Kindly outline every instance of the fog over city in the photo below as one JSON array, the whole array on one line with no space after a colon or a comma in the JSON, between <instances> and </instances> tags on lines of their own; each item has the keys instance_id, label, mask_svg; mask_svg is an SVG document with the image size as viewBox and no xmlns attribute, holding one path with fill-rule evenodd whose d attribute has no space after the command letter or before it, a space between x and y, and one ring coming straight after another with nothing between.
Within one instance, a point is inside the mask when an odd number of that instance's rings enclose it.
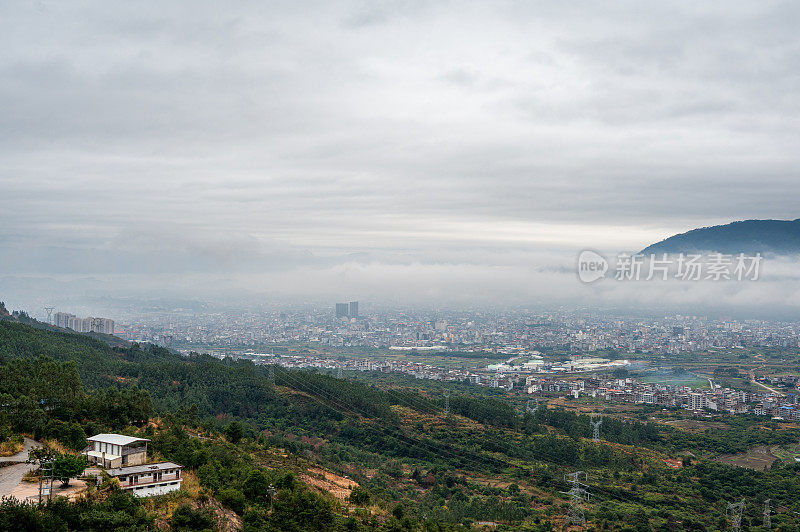
<instances>
[{"instance_id":1,"label":"fog over city","mask_svg":"<svg viewBox=\"0 0 800 532\"><path fill-rule=\"evenodd\" d=\"M800 5L792 2L613 3L468 2L212 3L178 2L55 2L42 0L1 3L0 16L0 290L10 307L35 309L47 304L91 305L102 297L173 298L254 301L265 298L440 305L559 305L686 310L797 317L800 300L795 260L765 259L760 280L750 282L579 282L574 271L577 254L588 247L609 255L634 252L676 233L740 219L797 219L800 36L796 26Z\"/></svg>"}]
</instances>

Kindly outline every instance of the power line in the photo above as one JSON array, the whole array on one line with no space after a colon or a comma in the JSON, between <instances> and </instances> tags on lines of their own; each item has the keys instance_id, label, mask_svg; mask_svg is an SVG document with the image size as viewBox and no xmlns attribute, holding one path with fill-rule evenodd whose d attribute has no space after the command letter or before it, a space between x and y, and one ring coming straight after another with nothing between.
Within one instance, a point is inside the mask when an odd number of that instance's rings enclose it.
<instances>
[{"instance_id":1,"label":"power line","mask_svg":"<svg viewBox=\"0 0 800 532\"><path fill-rule=\"evenodd\" d=\"M358 410L352 403L345 403L341 400L333 397L332 395L309 383L293 377L291 371L283 371L282 377L293 382L295 388L300 389L304 388L309 391L314 395L322 402L326 401L340 410L365 417L372 417L362 410ZM381 426L372 427L382 432L388 437L402 444L415 446L425 451L421 446L423 444L428 447L427 452L433 452L442 453L442 447L432 447L431 444L423 440L413 440L402 433L386 432L391 429ZM452 456L468 460L471 460L468 457L452 454ZM484 465L479 462L473 461L473 463Z\"/></svg>"},{"instance_id":2,"label":"power line","mask_svg":"<svg viewBox=\"0 0 800 532\"><path fill-rule=\"evenodd\" d=\"M491 461L503 466L517 469L526 469L522 466L490 455L483 455L472 453L478 460L465 454L465 450L456 448L436 441L413 439L401 432L395 432L386 427L376 425L372 427L381 432L387 437L403 445L407 445L425 451L438 453L458 460L465 461L479 468L487 466L486 461ZM326 402L343 411L366 417L372 417L351 403L342 400L308 382L300 380L299 371L293 371L286 369L280 375L288 381L292 381L297 389L304 388L309 391L321 402ZM630 503L642 504L641 500L608 490L601 487L592 487L593 490L598 489L611 498ZM413 408L418 406L395 394L390 389L382 389L387 395L394 396L397 400ZM580 503L578 508L583 509L583 500L588 501L589 493L585 488L581 488L583 497ZM429 404L435 406L431 401L423 398ZM563 493L572 495L572 490ZM585 472L580 472L585 477ZM588 485L582 484L588 489ZM575 517L578 515L576 510Z\"/></svg>"},{"instance_id":3,"label":"power line","mask_svg":"<svg viewBox=\"0 0 800 532\"><path fill-rule=\"evenodd\" d=\"M487 459L498 463L507 467L520 467L506 461L492 456L478 455L482 460L476 460L466 455L467 451L460 449L450 452L451 447L439 442L431 442L424 440L417 440L410 438L401 432L396 433L385 427L379 425L372 427L384 433L384 435L402 444L408 445L428 452L448 455L453 458L462 461L466 461L479 469L486 466ZM301 381L290 376L292 372L288 371L284 371L281 375L285 378L294 381L296 385L312 390L317 394L320 401L325 399L341 410L366 417L371 417L363 411L357 411L354 405L350 409L339 400L334 398L329 394L307 382ZM427 449L422 448L423 444Z\"/></svg>"},{"instance_id":4,"label":"power line","mask_svg":"<svg viewBox=\"0 0 800 532\"><path fill-rule=\"evenodd\" d=\"M491 461L503 466L518 469L527 469L522 466L490 455L471 454L478 457L477 460L465 454L465 450L452 447L437 441L419 440L411 438L401 432L395 432L386 427L376 425L372 427L381 432L387 437L399 443L425 451L438 453L458 460L465 461L479 468L487 466L486 461ZM285 369L281 375L288 381L292 381L297 388L304 388L310 391L322 402L327 402L343 411L366 417L371 417L367 413L350 403L334 397L329 393L295 376L301 372ZM572 501L572 489L568 492L561 492L570 495L571 501L578 504L571 518L576 519L583 515L583 502L589 500L589 492L585 489L591 486L581 484L579 478L578 485L584 491L579 492L580 498ZM642 504L641 500L600 487L591 487L594 490L598 489L609 497L617 500L637 504ZM381 390L414 409L418 406L395 394L389 389ZM431 401L422 398L426 402L435 407ZM586 472L578 472L585 478Z\"/></svg>"},{"instance_id":5,"label":"power line","mask_svg":"<svg viewBox=\"0 0 800 532\"><path fill-rule=\"evenodd\" d=\"M383 432L386 436L406 445L414 446L423 451L422 445L426 446L428 452L443 454L449 454L450 457L470 462L478 467L486 465L484 461L479 461L464 455L464 450L459 450L459 452L448 452L449 447L438 442L434 442L436 446L425 440L417 440L410 438L401 432L397 433L391 432L388 428L380 426L375 426L374 428ZM297 379L291 378L294 382L302 387L313 390L318 396L318 400L326 399L339 409L358 415L369 417L365 412L355 410L356 407L349 408L336 399L322 390L307 382L302 382ZM514 465L494 457L481 456L481 458L488 458L505 466L512 466ZM285 371L282 375L289 380L291 372Z\"/></svg>"},{"instance_id":6,"label":"power line","mask_svg":"<svg viewBox=\"0 0 800 532\"><path fill-rule=\"evenodd\" d=\"M590 486L593 491L599 490L604 493L610 498L625 502L636 504L644 504L642 500L606 489L599 486ZM383 389L388 395L393 396L399 401L404 403L412 408L418 408L413 403L396 394L393 394L390 388ZM492 456L493 460L498 461L508 467L525 469L521 466ZM534 415L539 408L540 403L538 399L534 399L533 401L529 400L527 406L531 406L530 403L533 402L536 404L532 407ZM420 399L435 408L435 404L423 396L419 396Z\"/></svg>"},{"instance_id":7,"label":"power line","mask_svg":"<svg viewBox=\"0 0 800 532\"><path fill-rule=\"evenodd\" d=\"M471 459L463 455L464 451L458 448L457 452L451 453L452 456L459 459L465 459L469 461L474 465L479 466L484 466L488 458L492 461L497 462L506 467L521 468L521 466L500 459L493 456L489 456L473 453L474 456L478 456L480 460ZM385 393L396 400L398 404L403 404L413 409L419 409L420 405L413 402L395 393L389 388L380 388ZM439 405L420 395L417 398L429 407L432 413L439 409ZM430 446L431 445L421 439L421 443L425 443ZM438 442L435 443L438 445L445 445ZM449 395L449 390L446 391Z\"/></svg>"}]
</instances>

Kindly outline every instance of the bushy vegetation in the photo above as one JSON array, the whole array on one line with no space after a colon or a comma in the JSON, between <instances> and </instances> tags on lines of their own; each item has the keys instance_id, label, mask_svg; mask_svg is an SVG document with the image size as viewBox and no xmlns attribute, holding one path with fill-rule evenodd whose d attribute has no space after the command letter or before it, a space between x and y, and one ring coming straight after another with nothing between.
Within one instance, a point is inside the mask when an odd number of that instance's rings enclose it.
<instances>
[{"instance_id":1,"label":"bushy vegetation","mask_svg":"<svg viewBox=\"0 0 800 532\"><path fill-rule=\"evenodd\" d=\"M57 498L40 507L33 503L16 501L15 499L3 499L0 503L0 530L12 532L47 532L55 530L67 530L97 532L114 531L141 531L153 529L154 518L146 512L136 498L120 490L114 490L105 500L83 499L77 502L69 502L63 498Z\"/></svg>"},{"instance_id":2,"label":"bushy vegetation","mask_svg":"<svg viewBox=\"0 0 800 532\"><path fill-rule=\"evenodd\" d=\"M451 384L450 416L443 416L441 400L399 379L392 385L359 382L316 373L264 367L245 361L222 360L198 354L184 357L158 347L134 345L113 348L92 338L0 320L0 441L24 433L57 440L70 449L81 450L89 434L114 430L151 438L151 449L161 457L182 464L196 475L201 497L216 501L239 517L245 530L455 530L479 521L494 521L513 529L546 530L560 527L565 513L565 473L585 469L596 502L587 507L587 517L598 530L722 529L726 502L744 496L751 502L745 520L754 529L760 522L756 505L768 497L783 509L772 520L784 530L796 530L800 466L780 464L767 471L743 470L685 454L681 470L669 469L662 460L685 451L708 455L746 449L754 445L798 442L799 431L744 416L722 420L722 427L691 433L650 421L604 417L601 443L591 442L587 415L541 406L535 414L523 414L489 389L473 396L467 383ZM0 530L142 530L153 527L153 517L141 502L114 489L76 504L58 500L42 507L5 500L0 508ZM359 483L346 500L339 500L312 488L301 478L309 466L324 466ZM204 530L216 526L213 511L183 502L169 516L168 525L177 530Z\"/></svg>"}]
</instances>

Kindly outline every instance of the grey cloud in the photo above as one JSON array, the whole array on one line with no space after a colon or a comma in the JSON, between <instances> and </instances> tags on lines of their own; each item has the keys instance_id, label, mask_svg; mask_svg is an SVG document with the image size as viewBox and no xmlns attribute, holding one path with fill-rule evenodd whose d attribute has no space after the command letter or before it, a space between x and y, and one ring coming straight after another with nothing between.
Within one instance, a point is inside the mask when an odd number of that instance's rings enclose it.
<instances>
[{"instance_id":1,"label":"grey cloud","mask_svg":"<svg viewBox=\"0 0 800 532\"><path fill-rule=\"evenodd\" d=\"M561 250L585 246L637 250L672 233L742 218L797 218L798 120L799 7L793 2L640 3L465 2L239 3L87 3L7 2L0 6L0 263L0 274L103 272L133 275L138 271L231 274L280 272L293 282L323 288L327 270L353 263L371 276L371 288L403 278L430 296L440 293L422 277L444 281L449 270L469 290L486 281L500 298L514 293L489 280L494 268L516 268L529 259L534 273L550 269L531 257L551 246ZM525 283L523 273L504 277Z\"/></svg>"}]
</instances>

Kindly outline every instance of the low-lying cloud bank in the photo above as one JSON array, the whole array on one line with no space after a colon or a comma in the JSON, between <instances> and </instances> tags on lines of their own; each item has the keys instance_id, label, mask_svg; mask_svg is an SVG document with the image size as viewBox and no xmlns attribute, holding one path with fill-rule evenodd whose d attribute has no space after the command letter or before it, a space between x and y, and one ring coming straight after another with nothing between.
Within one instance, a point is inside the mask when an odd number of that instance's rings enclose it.
<instances>
[{"instance_id":1,"label":"low-lying cloud bank","mask_svg":"<svg viewBox=\"0 0 800 532\"><path fill-rule=\"evenodd\" d=\"M81 307L91 311L93 307L118 305L120 301L140 299L181 299L242 307L271 302L328 304L338 300L355 299L385 306L466 307L527 307L532 309L585 308L620 313L681 314L757 318L800 319L800 259L793 257L769 257L762 260L758 280L685 281L673 278L666 280L615 280L613 268L607 277L590 284L581 282L576 272L576 252L569 250L525 251L504 249L496 251L493 264L469 259L469 253L454 253L449 260L423 261L410 254L369 254L322 257L306 254L289 254L294 258L271 268L240 264L225 271L215 266L214 271L102 273L84 276L71 274L31 275L10 274L0 278L0 297L15 308L29 308L35 313L46 304L69 308Z\"/></svg>"}]
</instances>

